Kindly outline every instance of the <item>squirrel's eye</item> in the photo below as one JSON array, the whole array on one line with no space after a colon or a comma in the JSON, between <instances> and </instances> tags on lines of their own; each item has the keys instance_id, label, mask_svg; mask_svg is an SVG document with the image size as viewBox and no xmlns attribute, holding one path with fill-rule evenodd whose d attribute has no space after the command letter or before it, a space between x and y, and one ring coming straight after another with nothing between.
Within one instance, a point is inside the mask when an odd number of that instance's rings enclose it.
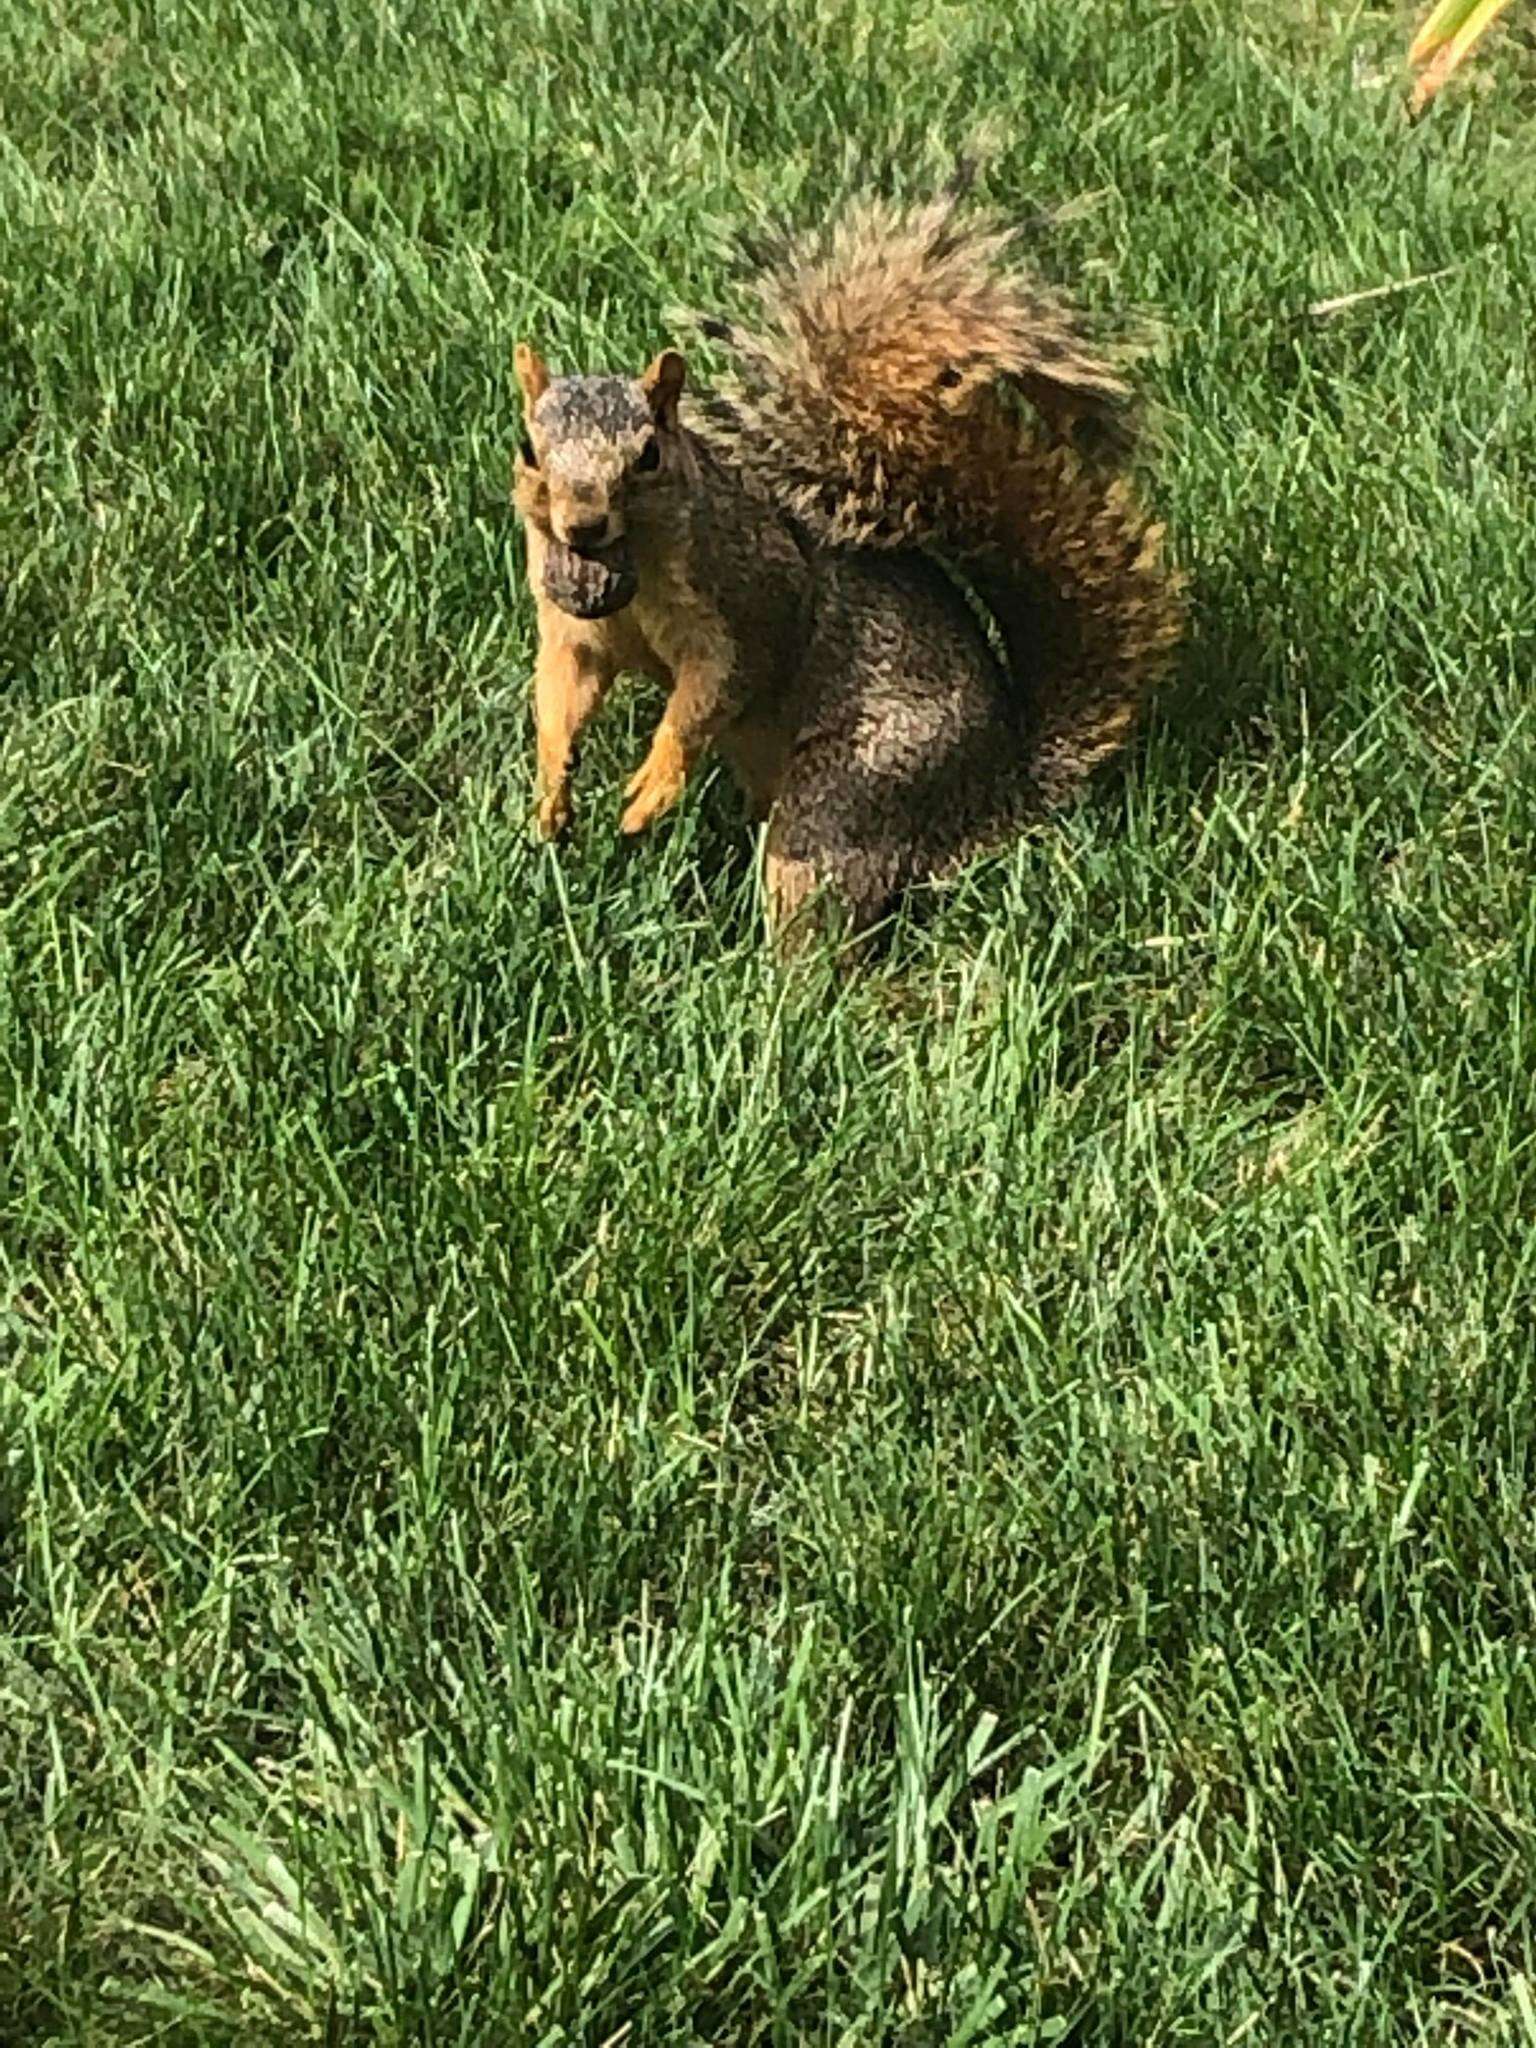
<instances>
[{"instance_id":1,"label":"squirrel's eye","mask_svg":"<svg viewBox=\"0 0 1536 2048\"><path fill-rule=\"evenodd\" d=\"M526 467L537 469L538 465L534 449L530 439L525 436L521 442L519 452L521 460Z\"/></svg>"},{"instance_id":2,"label":"squirrel's eye","mask_svg":"<svg viewBox=\"0 0 1536 2048\"><path fill-rule=\"evenodd\" d=\"M942 388L951 389L957 387L962 381L962 372L956 365L948 365L939 372L936 382Z\"/></svg>"},{"instance_id":3,"label":"squirrel's eye","mask_svg":"<svg viewBox=\"0 0 1536 2048\"><path fill-rule=\"evenodd\" d=\"M657 440L653 435L646 443L635 460L633 467L640 472L654 472L660 465L660 448Z\"/></svg>"}]
</instances>

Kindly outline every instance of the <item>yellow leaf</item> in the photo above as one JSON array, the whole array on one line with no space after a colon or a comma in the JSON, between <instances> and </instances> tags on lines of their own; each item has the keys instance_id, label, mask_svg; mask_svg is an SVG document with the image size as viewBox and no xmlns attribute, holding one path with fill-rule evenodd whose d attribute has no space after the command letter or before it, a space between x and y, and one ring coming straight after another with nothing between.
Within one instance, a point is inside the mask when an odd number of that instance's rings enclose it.
<instances>
[{"instance_id":1,"label":"yellow leaf","mask_svg":"<svg viewBox=\"0 0 1536 2048\"><path fill-rule=\"evenodd\" d=\"M1430 58L1416 83L1411 104L1416 113L1435 95L1504 8L1509 0L1442 0L1423 25L1410 50L1410 62L1417 65Z\"/></svg>"}]
</instances>

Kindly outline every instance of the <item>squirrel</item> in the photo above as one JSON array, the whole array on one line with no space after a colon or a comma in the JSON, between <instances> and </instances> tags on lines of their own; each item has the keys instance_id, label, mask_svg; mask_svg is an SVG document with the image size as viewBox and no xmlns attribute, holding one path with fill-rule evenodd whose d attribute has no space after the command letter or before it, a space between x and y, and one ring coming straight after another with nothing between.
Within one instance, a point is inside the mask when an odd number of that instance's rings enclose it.
<instances>
[{"instance_id":1,"label":"squirrel","mask_svg":"<svg viewBox=\"0 0 1536 2048\"><path fill-rule=\"evenodd\" d=\"M709 747L724 758L766 834L764 880L771 928L787 936L812 902L835 904L853 933L879 922L911 884L945 875L1071 799L1125 740L1184 629L1183 585L1124 470L1136 423L1133 393L1115 363L1089 343L1076 310L1022 273L1016 229L968 204L962 180L931 204L860 200L828 228L759 245L748 294L756 325L696 315L693 326L735 359L731 382L694 400L682 354L665 348L639 376L555 376L527 343L515 352L526 430L514 462L514 502L524 527L539 631L534 679L539 831L552 838L569 824L575 742L621 670L650 675L670 692L645 760L627 786L619 830L637 834L672 806Z\"/></svg>"}]
</instances>

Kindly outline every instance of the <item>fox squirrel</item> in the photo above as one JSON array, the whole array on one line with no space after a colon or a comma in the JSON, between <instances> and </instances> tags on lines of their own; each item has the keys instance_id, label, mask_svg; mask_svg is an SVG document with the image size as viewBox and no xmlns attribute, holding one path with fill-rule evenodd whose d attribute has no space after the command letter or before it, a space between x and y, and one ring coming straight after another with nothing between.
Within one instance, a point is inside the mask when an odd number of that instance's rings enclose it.
<instances>
[{"instance_id":1,"label":"fox squirrel","mask_svg":"<svg viewBox=\"0 0 1536 2048\"><path fill-rule=\"evenodd\" d=\"M639 376L554 376L528 345L516 350L527 428L513 471L537 607L538 828L553 837L568 824L574 744L619 671L643 672L670 688L648 755L628 786L619 829L636 834L674 804L705 749L718 748L767 831L765 880L771 923L782 933L812 897L838 901L855 931L879 919L909 883L943 874L1068 799L1122 742L1183 630L1182 586L1122 471L1133 413L1130 389L1066 305L1019 274L1014 233L987 214L968 215L961 187L925 207L862 201L829 229L757 251L753 329L711 318L695 324L734 355L735 381L695 402L683 400L685 359L668 348Z\"/></svg>"}]
</instances>

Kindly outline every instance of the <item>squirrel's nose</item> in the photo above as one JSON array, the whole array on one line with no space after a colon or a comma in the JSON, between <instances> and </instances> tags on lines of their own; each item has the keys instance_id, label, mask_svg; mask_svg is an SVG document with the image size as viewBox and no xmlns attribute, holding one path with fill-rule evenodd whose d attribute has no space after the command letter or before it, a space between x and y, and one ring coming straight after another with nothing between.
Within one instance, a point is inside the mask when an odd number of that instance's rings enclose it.
<instances>
[{"instance_id":1,"label":"squirrel's nose","mask_svg":"<svg viewBox=\"0 0 1536 2048\"><path fill-rule=\"evenodd\" d=\"M565 536L567 543L577 549L600 546L608 536L609 520L604 517L595 520L575 521L567 522Z\"/></svg>"}]
</instances>

